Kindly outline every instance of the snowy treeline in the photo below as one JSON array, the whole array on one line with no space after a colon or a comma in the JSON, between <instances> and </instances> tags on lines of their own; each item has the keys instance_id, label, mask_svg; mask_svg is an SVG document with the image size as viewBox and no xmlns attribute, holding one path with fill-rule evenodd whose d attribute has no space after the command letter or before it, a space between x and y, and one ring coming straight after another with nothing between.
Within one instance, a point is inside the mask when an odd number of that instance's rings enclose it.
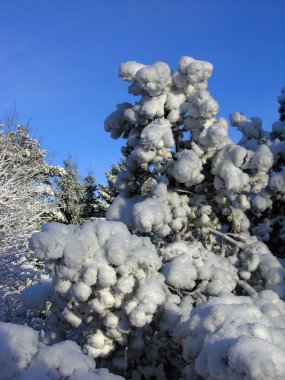
<instances>
[{"instance_id":1,"label":"snowy treeline","mask_svg":"<svg viewBox=\"0 0 285 380\"><path fill-rule=\"evenodd\" d=\"M219 107L206 88L213 69L212 64L182 56L177 70L172 71L167 64L160 62L148 66L135 62L125 62L120 67L120 77L130 83L129 92L138 97L135 104L123 103L106 119L105 129L114 138L122 137L128 141L122 149L124 157L124 167L118 175L115 185L118 194L109 208L106 221L87 222L81 225L47 224L30 239L30 247L38 258L46 261L52 279L25 290L21 299L26 308L47 309L44 342L58 348L58 341L74 340L90 358L94 358L99 366L130 379L179 379L240 380L285 379L285 277L284 258L285 224L284 210L285 192L285 124L284 117L285 89L278 98L280 105L280 120L274 123L270 132L263 129L261 119L254 117L249 118L240 113L230 115L231 124L242 133L242 139L236 144L229 137L227 119L216 117Z\"/></svg>"}]
</instances>

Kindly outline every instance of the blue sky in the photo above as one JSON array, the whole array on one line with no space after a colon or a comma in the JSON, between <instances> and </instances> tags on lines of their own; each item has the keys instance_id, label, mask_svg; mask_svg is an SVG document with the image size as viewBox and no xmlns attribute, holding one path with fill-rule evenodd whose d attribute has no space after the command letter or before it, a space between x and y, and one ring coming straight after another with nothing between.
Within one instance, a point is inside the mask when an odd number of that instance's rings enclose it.
<instances>
[{"instance_id":1,"label":"blue sky","mask_svg":"<svg viewBox=\"0 0 285 380\"><path fill-rule=\"evenodd\" d=\"M0 116L4 115L16 104L19 121L29 123L45 149L52 154L54 163L60 164L70 152L78 163L81 174L85 174L92 166L99 181L103 181L103 171L119 160L122 140L113 141L103 129L104 119L114 110L117 103L135 100L127 92L127 84L118 79L118 67L122 61L133 60L148 64L163 60L175 69L181 55L189 55L197 59L208 60L214 64L214 72L209 85L212 95L220 104L220 116L228 117L231 112L240 111L249 116L261 116L267 130L277 118L277 107L276 98L281 87L285 85L285 0L104 0L0 0Z\"/></svg>"}]
</instances>

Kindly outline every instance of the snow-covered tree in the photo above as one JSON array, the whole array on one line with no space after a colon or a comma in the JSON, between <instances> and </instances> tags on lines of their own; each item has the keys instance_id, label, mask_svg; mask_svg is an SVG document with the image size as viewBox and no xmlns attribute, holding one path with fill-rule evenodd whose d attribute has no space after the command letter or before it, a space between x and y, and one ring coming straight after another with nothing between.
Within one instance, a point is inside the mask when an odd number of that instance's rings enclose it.
<instances>
[{"instance_id":1,"label":"snow-covered tree","mask_svg":"<svg viewBox=\"0 0 285 380\"><path fill-rule=\"evenodd\" d=\"M29 234L45 221L51 220L52 213L58 212L58 206L53 197L54 193L51 184L51 177L58 175L62 172L61 168L49 165L46 161L46 152L40 146L38 141L30 137L27 128L19 125L16 129L5 132L3 126L0 126L0 220L0 235L1 241L0 246L0 250L2 254L11 249L16 250L25 248Z\"/></svg>"},{"instance_id":2,"label":"snow-covered tree","mask_svg":"<svg viewBox=\"0 0 285 380\"><path fill-rule=\"evenodd\" d=\"M6 125L0 127L0 295L1 299L0 314L0 320L9 320L14 312L18 303L18 297L17 292L24 287L33 283L41 273L42 266L28 250L28 240L32 232L39 229L42 223L54 220L60 213L52 188L52 177L61 175L62 168L49 165L46 159L46 151L41 148L38 141L30 137L28 128L24 126L16 127L9 117Z\"/></svg>"},{"instance_id":3,"label":"snow-covered tree","mask_svg":"<svg viewBox=\"0 0 285 380\"><path fill-rule=\"evenodd\" d=\"M101 217L105 217L107 211L109 207L112 203L115 198L119 193L115 186L115 184L118 175L121 171L125 169L124 163L122 160L117 164L111 165L110 171L105 171L106 182L107 181L106 185L102 184L98 184L98 195L96 201L95 208L96 216Z\"/></svg>"},{"instance_id":4,"label":"snow-covered tree","mask_svg":"<svg viewBox=\"0 0 285 380\"><path fill-rule=\"evenodd\" d=\"M87 220L96 216L96 210L95 212L97 199L96 192L97 188L96 181L93 170L89 169L87 177L84 178L83 185L84 190L83 201L83 206L82 217L86 220Z\"/></svg>"},{"instance_id":5,"label":"snow-covered tree","mask_svg":"<svg viewBox=\"0 0 285 380\"><path fill-rule=\"evenodd\" d=\"M83 206L84 194L84 188L81 177L79 176L77 164L73 161L71 156L68 156L66 160L63 161L64 173L60 176L55 178L55 196L58 201L60 206L60 210L63 216L64 223L69 224L82 223Z\"/></svg>"},{"instance_id":6,"label":"snow-covered tree","mask_svg":"<svg viewBox=\"0 0 285 380\"><path fill-rule=\"evenodd\" d=\"M105 217L109 207L113 202L115 198L119 195L119 192L115 185L118 178L119 173L120 173L126 169L123 158L118 164L113 164L110 171L105 171L105 176L107 181L106 185L100 184L98 186L98 196L96 200L96 216L101 217ZM140 194L147 194L154 184L153 178L148 178L142 183L137 185L140 187Z\"/></svg>"},{"instance_id":7,"label":"snow-covered tree","mask_svg":"<svg viewBox=\"0 0 285 380\"><path fill-rule=\"evenodd\" d=\"M134 379L201 379L264 380L270 377L282 380L285 376L285 269L273 248L278 244L284 244L284 221L278 212L284 208L284 193L285 125L283 120L274 123L271 134L263 130L261 120L256 117L249 118L238 112L230 116L231 124L244 135L237 145L229 138L227 119L216 117L219 107L206 88L214 67L208 62L182 56L177 70L173 71L163 61L148 66L135 62L126 62L120 66L120 76L130 83L129 92L139 97L135 104L123 103L106 119L105 128L113 138L123 137L128 141L123 149L126 169L119 173L115 185L119 193L108 209L106 221L89 222L80 226L48 224L31 238L31 247L39 258L46 260L51 270L53 282L49 300L51 304L47 338L64 337L78 341L89 356L94 357L101 365ZM282 108L284 104L284 89L279 99ZM152 185L146 191L144 185L150 181Z\"/></svg>"}]
</instances>

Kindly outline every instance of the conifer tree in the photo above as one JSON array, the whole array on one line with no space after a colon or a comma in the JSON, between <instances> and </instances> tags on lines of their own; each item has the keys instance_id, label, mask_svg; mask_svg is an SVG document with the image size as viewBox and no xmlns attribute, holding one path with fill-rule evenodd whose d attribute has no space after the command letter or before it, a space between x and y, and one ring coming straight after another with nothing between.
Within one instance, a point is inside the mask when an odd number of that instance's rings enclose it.
<instances>
[{"instance_id":1,"label":"conifer tree","mask_svg":"<svg viewBox=\"0 0 285 380\"><path fill-rule=\"evenodd\" d=\"M98 184L98 196L96 200L95 211L97 217L104 217L109 207L112 203L114 199L119 193L115 186L118 174L125 169L124 162L122 159L118 164L111 165L110 171L105 171L105 176L107 181L106 185L102 184Z\"/></svg>"},{"instance_id":2,"label":"conifer tree","mask_svg":"<svg viewBox=\"0 0 285 380\"><path fill-rule=\"evenodd\" d=\"M69 155L66 160L63 161L65 171L63 175L55 178L55 195L58 200L63 218L65 224L74 224L83 222L82 216L83 210L84 188L81 177L79 176L77 164L73 161L71 156Z\"/></svg>"},{"instance_id":3,"label":"conifer tree","mask_svg":"<svg viewBox=\"0 0 285 380\"><path fill-rule=\"evenodd\" d=\"M92 218L96 216L95 210L97 198L96 195L97 185L96 185L94 173L92 169L90 169L87 176L84 180L83 184L84 190L82 217L86 220Z\"/></svg>"},{"instance_id":4,"label":"conifer tree","mask_svg":"<svg viewBox=\"0 0 285 380\"><path fill-rule=\"evenodd\" d=\"M182 57L175 72L163 61L147 66L133 61L122 63L119 76L130 83L129 92L136 96L135 104L123 103L106 119L105 129L114 138L124 137L127 141L122 151L125 157L125 169L119 173L115 185L119 193L110 206L104 221L75 226L46 225L41 232L33 235L31 245L37 256L53 264L53 283L50 328L56 334L79 339L86 353L96 359L96 365L105 365L131 379L187 379L238 380L283 379L285 371L284 351L285 343L284 327L285 305L285 269L275 248L285 242L285 218L278 213L284 209L285 195L285 122L281 120L273 124L271 134L263 129L261 119L257 117L248 118L238 111L230 115L231 125L242 133L242 138L237 144L229 138L227 120L218 116L219 105L206 89L213 70L212 64L189 57ZM284 89L278 100L282 108L284 103ZM153 182L151 189L146 191L145 185Z\"/></svg>"}]
</instances>

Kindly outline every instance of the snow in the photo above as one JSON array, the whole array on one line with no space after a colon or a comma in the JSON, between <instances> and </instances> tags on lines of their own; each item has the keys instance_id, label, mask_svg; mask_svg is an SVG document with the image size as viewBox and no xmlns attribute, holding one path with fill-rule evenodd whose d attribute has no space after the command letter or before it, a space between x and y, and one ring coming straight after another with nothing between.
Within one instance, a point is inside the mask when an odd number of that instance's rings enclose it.
<instances>
[{"instance_id":1,"label":"snow","mask_svg":"<svg viewBox=\"0 0 285 380\"><path fill-rule=\"evenodd\" d=\"M29 364L37 352L38 350L38 333L30 328L29 327L0 322L0 339L1 343L0 348L0 358L1 378L4 380L12 379L19 375Z\"/></svg>"},{"instance_id":2,"label":"snow","mask_svg":"<svg viewBox=\"0 0 285 380\"><path fill-rule=\"evenodd\" d=\"M120 66L119 71L119 75L122 79L130 82L134 80L137 72L144 67L146 66L142 64L135 61L127 61L129 62L122 63Z\"/></svg>"},{"instance_id":3,"label":"snow","mask_svg":"<svg viewBox=\"0 0 285 380\"><path fill-rule=\"evenodd\" d=\"M202 163L196 153L192 150L183 150L178 153L177 158L173 166L173 172L172 170L173 175L178 182L183 183L188 187L192 186L201 182L204 178L203 174L201 174L202 167Z\"/></svg>"},{"instance_id":4,"label":"snow","mask_svg":"<svg viewBox=\"0 0 285 380\"><path fill-rule=\"evenodd\" d=\"M154 65L146 66L137 71L135 76L135 80L138 86L143 90L150 96L157 96L162 94L166 88L170 84L171 78L170 73L170 69L168 65L162 62L156 62Z\"/></svg>"},{"instance_id":5,"label":"snow","mask_svg":"<svg viewBox=\"0 0 285 380\"><path fill-rule=\"evenodd\" d=\"M279 173L274 173L271 177L269 183L269 188L276 193L277 199L284 200L285 200L285 171L284 169Z\"/></svg>"},{"instance_id":6,"label":"snow","mask_svg":"<svg viewBox=\"0 0 285 380\"><path fill-rule=\"evenodd\" d=\"M125 116L125 112L132 106L128 103L117 104L117 110L112 113L106 120L104 126L105 131L111 133L112 138L117 139L121 136L127 126L128 122L127 124L128 119Z\"/></svg>"},{"instance_id":7,"label":"snow","mask_svg":"<svg viewBox=\"0 0 285 380\"><path fill-rule=\"evenodd\" d=\"M21 293L21 300L24 305L29 308L34 309L39 308L37 309L42 309L45 305L49 298L49 294L52 286L52 279L40 279L37 283L31 286L25 288Z\"/></svg>"},{"instance_id":8,"label":"snow","mask_svg":"<svg viewBox=\"0 0 285 380\"><path fill-rule=\"evenodd\" d=\"M263 291L252 298L248 297L239 297L232 295L222 295L213 298L192 310L189 321L177 330L178 339L183 339L183 357L191 364L191 358L195 358L194 365L191 370L204 378L219 379L248 379L255 380L271 378L282 380L285 374L285 339L284 330L285 324L284 319L285 305L272 291Z\"/></svg>"},{"instance_id":9,"label":"snow","mask_svg":"<svg viewBox=\"0 0 285 380\"><path fill-rule=\"evenodd\" d=\"M171 129L171 126L169 121L165 119L160 119L147 125L142 131L139 143L133 152L131 158L136 161L140 164L149 163L160 162L170 157L171 153L170 154L171 149L174 145L174 141Z\"/></svg>"},{"instance_id":10,"label":"snow","mask_svg":"<svg viewBox=\"0 0 285 380\"><path fill-rule=\"evenodd\" d=\"M166 283L177 289L186 289L190 290L196 286L198 291L205 294L216 295L222 292L230 292L235 288L237 281L237 270L232 266L228 260L223 257L218 256L207 250L198 242L193 243L181 242L183 241L170 244L162 251L165 263L162 268L162 273L165 275Z\"/></svg>"},{"instance_id":11,"label":"snow","mask_svg":"<svg viewBox=\"0 0 285 380\"><path fill-rule=\"evenodd\" d=\"M1 379L6 380L36 380L40 379L47 380L53 380L63 378L71 380L75 380L81 378L93 380L108 380L123 379L122 377L112 374L106 369L95 370L95 361L82 353L80 348L75 342L69 341L60 342L51 346L46 346L40 342L38 333L29 327L7 323L0 322L0 339L1 343L0 352L0 357Z\"/></svg>"}]
</instances>

